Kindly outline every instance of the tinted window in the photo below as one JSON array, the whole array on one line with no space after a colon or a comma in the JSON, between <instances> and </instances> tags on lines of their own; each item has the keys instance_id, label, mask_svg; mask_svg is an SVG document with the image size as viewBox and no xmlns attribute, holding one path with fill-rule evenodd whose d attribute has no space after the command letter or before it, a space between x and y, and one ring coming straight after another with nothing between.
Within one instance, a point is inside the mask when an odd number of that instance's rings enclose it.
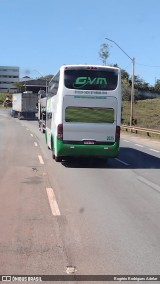
<instances>
[{"instance_id":1,"label":"tinted window","mask_svg":"<svg viewBox=\"0 0 160 284\"><path fill-rule=\"evenodd\" d=\"M118 71L116 70L110 70L110 69L103 71L105 70L87 70L83 69L81 70L65 70L65 76L64 83L66 87L70 89L89 90L115 90L117 86L118 78Z\"/></svg>"},{"instance_id":2,"label":"tinted window","mask_svg":"<svg viewBox=\"0 0 160 284\"><path fill-rule=\"evenodd\" d=\"M67 107L65 111L65 121L68 122L73 122L90 123L114 123L114 110L109 108L87 107Z\"/></svg>"}]
</instances>

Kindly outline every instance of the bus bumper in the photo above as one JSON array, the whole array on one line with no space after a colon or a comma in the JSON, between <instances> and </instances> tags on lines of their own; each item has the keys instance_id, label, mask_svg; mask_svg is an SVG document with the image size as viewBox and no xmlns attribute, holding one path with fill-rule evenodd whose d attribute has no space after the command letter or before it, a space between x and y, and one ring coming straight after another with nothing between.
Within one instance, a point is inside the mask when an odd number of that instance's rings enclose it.
<instances>
[{"instance_id":1,"label":"bus bumper","mask_svg":"<svg viewBox=\"0 0 160 284\"><path fill-rule=\"evenodd\" d=\"M64 144L63 141L61 141L57 140L57 155L61 157L94 157L105 158L110 157L114 158L118 156L119 152L119 141L114 143L113 145L90 145Z\"/></svg>"}]
</instances>

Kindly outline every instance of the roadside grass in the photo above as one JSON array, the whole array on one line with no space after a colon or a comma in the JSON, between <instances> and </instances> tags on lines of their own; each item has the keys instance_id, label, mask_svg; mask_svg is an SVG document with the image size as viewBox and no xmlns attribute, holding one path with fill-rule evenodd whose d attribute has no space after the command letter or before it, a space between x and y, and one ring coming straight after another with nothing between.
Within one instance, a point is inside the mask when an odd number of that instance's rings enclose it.
<instances>
[{"instance_id":1,"label":"roadside grass","mask_svg":"<svg viewBox=\"0 0 160 284\"><path fill-rule=\"evenodd\" d=\"M12 97L12 95L7 93L0 93L0 102L2 102L7 98L11 99Z\"/></svg>"},{"instance_id":2,"label":"roadside grass","mask_svg":"<svg viewBox=\"0 0 160 284\"><path fill-rule=\"evenodd\" d=\"M157 99L152 99L140 100L136 101L133 106L133 116L136 120L137 118L137 125L135 126L146 128L160 130L160 98L155 98ZM122 115L122 124L129 125L130 119L130 102L127 101L123 101L122 104L123 108Z\"/></svg>"}]
</instances>

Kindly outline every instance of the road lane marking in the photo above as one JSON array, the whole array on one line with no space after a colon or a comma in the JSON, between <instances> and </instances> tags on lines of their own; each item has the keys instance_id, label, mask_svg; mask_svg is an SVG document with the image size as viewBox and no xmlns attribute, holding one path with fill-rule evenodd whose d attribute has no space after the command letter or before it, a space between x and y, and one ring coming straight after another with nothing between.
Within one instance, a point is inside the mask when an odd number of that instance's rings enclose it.
<instances>
[{"instance_id":1,"label":"road lane marking","mask_svg":"<svg viewBox=\"0 0 160 284\"><path fill-rule=\"evenodd\" d=\"M129 164L117 158L114 159L121 163L127 166L129 166Z\"/></svg>"},{"instance_id":2,"label":"road lane marking","mask_svg":"<svg viewBox=\"0 0 160 284\"><path fill-rule=\"evenodd\" d=\"M44 163L43 159L41 155L38 155L38 156L40 163L40 164L44 164Z\"/></svg>"},{"instance_id":3,"label":"road lane marking","mask_svg":"<svg viewBox=\"0 0 160 284\"><path fill-rule=\"evenodd\" d=\"M137 179L143 183L147 185L160 193L160 186L159 186L156 184L140 176L138 176Z\"/></svg>"},{"instance_id":4,"label":"road lane marking","mask_svg":"<svg viewBox=\"0 0 160 284\"><path fill-rule=\"evenodd\" d=\"M143 147L145 146L138 144L134 144L139 147Z\"/></svg>"},{"instance_id":5,"label":"road lane marking","mask_svg":"<svg viewBox=\"0 0 160 284\"><path fill-rule=\"evenodd\" d=\"M33 134L30 134L31 137L33 137Z\"/></svg>"},{"instance_id":6,"label":"road lane marking","mask_svg":"<svg viewBox=\"0 0 160 284\"><path fill-rule=\"evenodd\" d=\"M57 216L61 215L60 212L57 201L56 202L56 198L52 188L46 188L47 193L50 206L52 214L55 216Z\"/></svg>"},{"instance_id":7,"label":"road lane marking","mask_svg":"<svg viewBox=\"0 0 160 284\"><path fill-rule=\"evenodd\" d=\"M27 131L30 131L28 130L30 129L26 128Z\"/></svg>"},{"instance_id":8,"label":"road lane marking","mask_svg":"<svg viewBox=\"0 0 160 284\"><path fill-rule=\"evenodd\" d=\"M37 142L34 142L35 147L39 146L38 145Z\"/></svg>"},{"instance_id":9,"label":"road lane marking","mask_svg":"<svg viewBox=\"0 0 160 284\"><path fill-rule=\"evenodd\" d=\"M126 140L122 140L125 142L129 143L131 141Z\"/></svg>"},{"instance_id":10,"label":"road lane marking","mask_svg":"<svg viewBox=\"0 0 160 284\"><path fill-rule=\"evenodd\" d=\"M149 150L153 151L157 153L159 153L160 151L150 148Z\"/></svg>"},{"instance_id":11,"label":"road lane marking","mask_svg":"<svg viewBox=\"0 0 160 284\"><path fill-rule=\"evenodd\" d=\"M66 272L67 274L71 274L71 275L75 273L77 270L75 266L67 266L66 268Z\"/></svg>"}]
</instances>

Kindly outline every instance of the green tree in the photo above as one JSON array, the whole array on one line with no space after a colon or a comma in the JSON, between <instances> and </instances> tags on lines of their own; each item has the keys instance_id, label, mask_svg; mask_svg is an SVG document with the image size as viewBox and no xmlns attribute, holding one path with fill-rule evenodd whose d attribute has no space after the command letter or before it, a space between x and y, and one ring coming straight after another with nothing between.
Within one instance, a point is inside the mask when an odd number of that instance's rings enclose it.
<instances>
[{"instance_id":1,"label":"green tree","mask_svg":"<svg viewBox=\"0 0 160 284\"><path fill-rule=\"evenodd\" d=\"M99 56L102 61L103 65L106 65L106 61L109 56L109 48L108 44L104 43L101 45L101 47L99 51Z\"/></svg>"},{"instance_id":2,"label":"green tree","mask_svg":"<svg viewBox=\"0 0 160 284\"><path fill-rule=\"evenodd\" d=\"M131 97L131 87L127 78L123 78L125 79L122 79L122 100L126 101L130 101Z\"/></svg>"},{"instance_id":3,"label":"green tree","mask_svg":"<svg viewBox=\"0 0 160 284\"><path fill-rule=\"evenodd\" d=\"M23 82L17 82L14 84L17 88L17 92L23 92L25 88L22 83Z\"/></svg>"},{"instance_id":4,"label":"green tree","mask_svg":"<svg viewBox=\"0 0 160 284\"><path fill-rule=\"evenodd\" d=\"M134 81L135 88L138 89L144 90L148 91L149 89L149 83L147 83L141 78L139 77L141 76L135 76Z\"/></svg>"},{"instance_id":5,"label":"green tree","mask_svg":"<svg viewBox=\"0 0 160 284\"><path fill-rule=\"evenodd\" d=\"M125 101L130 101L131 99L131 80L129 80L129 75L125 70L121 70L122 88L122 100ZM134 88L134 100L136 104L136 100L138 99L138 90Z\"/></svg>"},{"instance_id":6,"label":"green tree","mask_svg":"<svg viewBox=\"0 0 160 284\"><path fill-rule=\"evenodd\" d=\"M155 85L155 92L160 92L160 79L157 79Z\"/></svg>"},{"instance_id":7,"label":"green tree","mask_svg":"<svg viewBox=\"0 0 160 284\"><path fill-rule=\"evenodd\" d=\"M129 82L129 75L126 70L122 69L121 70L121 79L126 81Z\"/></svg>"}]
</instances>

